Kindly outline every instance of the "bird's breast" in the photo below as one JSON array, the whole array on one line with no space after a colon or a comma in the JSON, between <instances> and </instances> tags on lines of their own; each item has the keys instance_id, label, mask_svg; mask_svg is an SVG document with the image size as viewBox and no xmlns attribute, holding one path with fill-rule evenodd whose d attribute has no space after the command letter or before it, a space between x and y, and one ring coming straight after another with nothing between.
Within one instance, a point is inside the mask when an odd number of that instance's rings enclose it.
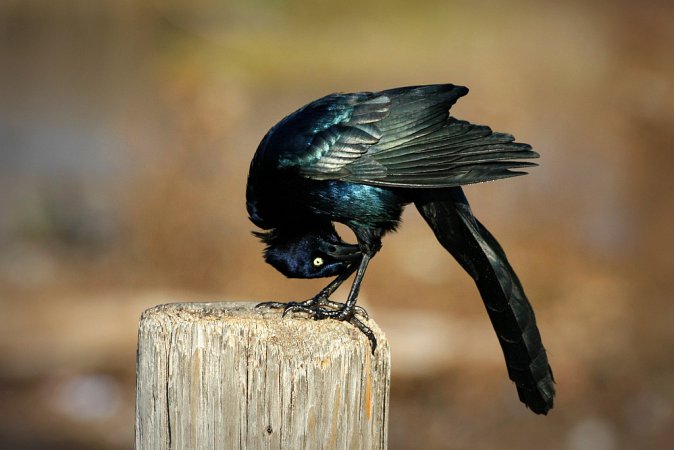
<instances>
[{"instance_id":1,"label":"bird's breast","mask_svg":"<svg viewBox=\"0 0 674 450\"><path fill-rule=\"evenodd\" d=\"M309 193L306 204L317 214L328 217L334 221L363 226L390 229L395 228L399 220L405 202L401 198L394 190L380 187L351 183L334 180L326 181L313 181L311 187L305 192Z\"/></svg>"}]
</instances>

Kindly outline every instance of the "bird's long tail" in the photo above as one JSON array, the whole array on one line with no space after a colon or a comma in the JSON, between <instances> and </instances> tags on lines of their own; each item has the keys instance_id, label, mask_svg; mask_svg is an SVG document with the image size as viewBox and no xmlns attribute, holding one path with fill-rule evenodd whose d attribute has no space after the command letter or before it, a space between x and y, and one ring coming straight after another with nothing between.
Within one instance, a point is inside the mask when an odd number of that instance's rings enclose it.
<instances>
[{"instance_id":1,"label":"bird's long tail","mask_svg":"<svg viewBox=\"0 0 674 450\"><path fill-rule=\"evenodd\" d=\"M437 239L457 260L475 281L503 351L510 379L516 384L520 400L536 414L546 414L553 406L555 391L554 381L532 308L526 297L521 284L509 263L503 250L496 240L482 224L473 216L468 203L460 187L447 189L422 191L414 203L433 231Z\"/></svg>"}]
</instances>

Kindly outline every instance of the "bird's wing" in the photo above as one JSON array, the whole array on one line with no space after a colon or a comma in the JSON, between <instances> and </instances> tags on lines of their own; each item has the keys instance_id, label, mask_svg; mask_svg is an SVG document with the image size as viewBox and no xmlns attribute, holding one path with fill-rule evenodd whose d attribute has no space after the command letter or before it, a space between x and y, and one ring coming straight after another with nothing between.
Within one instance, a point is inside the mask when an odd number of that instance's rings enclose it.
<instances>
[{"instance_id":1,"label":"bird's wing","mask_svg":"<svg viewBox=\"0 0 674 450\"><path fill-rule=\"evenodd\" d=\"M511 135L493 132L489 127L472 124L449 117L449 108L462 96L468 92L467 88L451 85L432 85L393 89L376 93L338 94L320 99L287 118L284 127L282 121L278 127L287 136L274 136L274 141L281 144L273 147L282 150L275 155L281 167L293 167L306 177L319 180L337 180L391 187L447 187L487 181L524 174L517 169L536 165L522 160L538 157L529 145L515 142Z\"/></svg>"},{"instance_id":2,"label":"bird's wing","mask_svg":"<svg viewBox=\"0 0 674 450\"><path fill-rule=\"evenodd\" d=\"M309 104L285 118L271 129L258 148L256 158L279 169L293 168L299 170L304 176L315 177L334 173L334 178L340 178L342 169L363 156L371 146L380 141L381 133L376 124L389 114L391 102L390 97L368 93L356 93L354 94L334 94L324 97Z\"/></svg>"}]
</instances>

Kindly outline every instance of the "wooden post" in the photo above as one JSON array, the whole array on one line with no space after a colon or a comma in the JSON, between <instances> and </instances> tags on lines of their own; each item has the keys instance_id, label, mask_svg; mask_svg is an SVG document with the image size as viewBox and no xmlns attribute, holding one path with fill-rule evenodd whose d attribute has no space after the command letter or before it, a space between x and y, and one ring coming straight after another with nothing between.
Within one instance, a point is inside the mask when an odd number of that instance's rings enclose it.
<instances>
[{"instance_id":1,"label":"wooden post","mask_svg":"<svg viewBox=\"0 0 674 450\"><path fill-rule=\"evenodd\" d=\"M388 407L390 379L390 352L385 336L373 321L367 322L377 336L378 348L373 356L367 338L349 324L331 320L315 321L300 317L281 318L280 310L255 309L254 303L181 303L156 306L144 312L140 321L137 362L136 450L177 449L383 449L387 446Z\"/></svg>"}]
</instances>

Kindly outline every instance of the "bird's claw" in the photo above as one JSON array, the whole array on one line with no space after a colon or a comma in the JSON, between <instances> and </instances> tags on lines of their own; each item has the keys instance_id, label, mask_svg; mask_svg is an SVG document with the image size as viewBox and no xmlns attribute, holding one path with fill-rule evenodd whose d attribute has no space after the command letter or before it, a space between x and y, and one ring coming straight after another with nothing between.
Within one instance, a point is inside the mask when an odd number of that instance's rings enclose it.
<instances>
[{"instance_id":1,"label":"bird's claw","mask_svg":"<svg viewBox=\"0 0 674 450\"><path fill-rule=\"evenodd\" d=\"M290 312L297 312L306 313L316 320L320 320L328 318L345 321L349 319L352 315L357 315L367 320L369 316L366 310L360 306L354 305L350 310L345 303L331 301L326 298L317 296L311 299L300 302L264 302L260 303L255 307L262 308L284 309L282 315L284 317Z\"/></svg>"},{"instance_id":2,"label":"bird's claw","mask_svg":"<svg viewBox=\"0 0 674 450\"><path fill-rule=\"evenodd\" d=\"M255 307L262 308L266 308L283 309L282 317L284 317L289 313L305 313L314 320L321 320L330 319L348 322L360 330L367 337L370 342L372 353L376 350L377 344L374 334L370 328L366 326L358 316L366 320L369 318L367 312L364 308L354 305L349 309L345 303L334 302L322 297L318 296L311 299L300 302L266 302L260 303Z\"/></svg>"},{"instance_id":3,"label":"bird's claw","mask_svg":"<svg viewBox=\"0 0 674 450\"><path fill-rule=\"evenodd\" d=\"M268 302L263 302L259 303L254 307L259 308L268 308L275 309L284 308L286 305L286 303L280 302L275 302L272 301Z\"/></svg>"},{"instance_id":4,"label":"bird's claw","mask_svg":"<svg viewBox=\"0 0 674 450\"><path fill-rule=\"evenodd\" d=\"M334 310L334 312L341 312L347 309L346 305L344 303L336 302L325 299L321 304L322 305L328 306ZM357 315L362 317L366 319L366 320L370 318L366 310L360 306L354 305L351 310L352 315ZM349 315L345 315L344 317L338 320L345 320Z\"/></svg>"},{"instance_id":5,"label":"bird's claw","mask_svg":"<svg viewBox=\"0 0 674 450\"><path fill-rule=\"evenodd\" d=\"M349 322L361 331L367 337L370 342L371 350L372 354L374 354L377 347L377 343L376 338L374 334L371 329L360 320L353 315L349 320Z\"/></svg>"}]
</instances>

